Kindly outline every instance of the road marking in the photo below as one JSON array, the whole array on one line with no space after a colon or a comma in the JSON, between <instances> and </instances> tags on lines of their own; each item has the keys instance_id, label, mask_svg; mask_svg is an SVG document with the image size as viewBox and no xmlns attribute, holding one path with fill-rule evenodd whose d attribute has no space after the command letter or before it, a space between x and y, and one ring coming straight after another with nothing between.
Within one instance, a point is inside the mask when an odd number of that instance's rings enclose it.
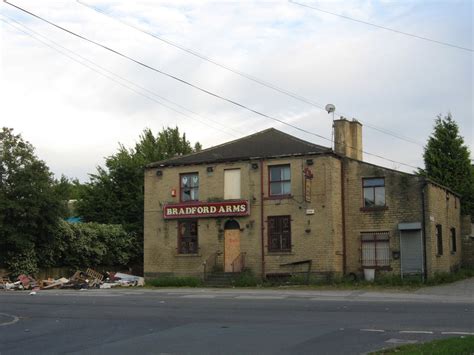
<instances>
[{"instance_id":1,"label":"road marking","mask_svg":"<svg viewBox=\"0 0 474 355\"><path fill-rule=\"evenodd\" d=\"M474 335L474 332L441 332L441 334L446 335Z\"/></svg>"},{"instance_id":2,"label":"road marking","mask_svg":"<svg viewBox=\"0 0 474 355\"><path fill-rule=\"evenodd\" d=\"M360 331L369 332L385 332L385 330L379 329L360 329Z\"/></svg>"},{"instance_id":3,"label":"road marking","mask_svg":"<svg viewBox=\"0 0 474 355\"><path fill-rule=\"evenodd\" d=\"M407 330L409 331L399 331L399 333L404 334L433 334L433 331L418 331L412 330L414 331Z\"/></svg>"},{"instance_id":4,"label":"road marking","mask_svg":"<svg viewBox=\"0 0 474 355\"><path fill-rule=\"evenodd\" d=\"M384 342L386 342L386 343L403 344L413 344L418 342L417 340L413 340L401 339L392 338Z\"/></svg>"},{"instance_id":5,"label":"road marking","mask_svg":"<svg viewBox=\"0 0 474 355\"><path fill-rule=\"evenodd\" d=\"M258 300L278 300L287 298L287 296L259 296L245 295L241 295L243 296L238 296L234 298L237 299L241 299Z\"/></svg>"},{"instance_id":6,"label":"road marking","mask_svg":"<svg viewBox=\"0 0 474 355\"><path fill-rule=\"evenodd\" d=\"M184 295L180 297L183 298L192 298L209 299L213 299L217 297L214 295L202 295L196 294L198 295Z\"/></svg>"},{"instance_id":7,"label":"road marking","mask_svg":"<svg viewBox=\"0 0 474 355\"><path fill-rule=\"evenodd\" d=\"M17 317L17 316L4 313L0 313L0 315L1 315L12 318L12 320L8 322L0 323L0 326L4 326L11 325L19 321L19 317Z\"/></svg>"}]
</instances>

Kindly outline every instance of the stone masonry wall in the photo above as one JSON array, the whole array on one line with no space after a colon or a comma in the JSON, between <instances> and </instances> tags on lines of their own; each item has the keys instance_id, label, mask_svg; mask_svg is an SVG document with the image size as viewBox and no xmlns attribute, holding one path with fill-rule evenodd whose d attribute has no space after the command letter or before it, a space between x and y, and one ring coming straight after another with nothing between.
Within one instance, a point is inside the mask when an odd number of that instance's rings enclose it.
<instances>
[{"instance_id":1,"label":"stone masonry wall","mask_svg":"<svg viewBox=\"0 0 474 355\"><path fill-rule=\"evenodd\" d=\"M177 220L163 220L162 206L166 203L179 202L179 173L199 172L200 180L199 195L200 201L223 199L224 193L224 169L241 168L241 198L250 201L250 216L234 218L239 222L241 230L241 251L246 253L246 265L258 275L262 273L260 208L261 200L260 175L263 171L264 230L265 274L292 272L292 268L280 265L303 260L313 260L313 272L337 274L342 272L342 239L341 216L340 165L339 160L331 156L311 156L296 158L274 159L264 161L262 170L259 160L252 162L260 164L258 169L252 169L251 162L242 162L212 165L200 165L164 168L162 177L158 177L155 169L147 169L145 176L145 276L150 278L166 274L202 276L203 272L203 262L215 252L223 253L224 245L224 224L227 218L203 218L198 220L199 253L195 255L178 255L177 250ZM291 215L292 248L291 252L279 253L269 252L267 243L268 239L266 222L269 216L282 216ZM268 196L268 166L290 163L291 169L291 197L275 199ZM310 168L314 175L311 185L311 203L304 202L302 170L306 167ZM171 197L170 191L174 188L177 192L177 197ZM306 159L313 159L314 165L306 165ZM209 166L213 166L214 170L211 174L205 170ZM314 209L314 214L307 214L307 209ZM223 263L222 257L218 260Z\"/></svg>"},{"instance_id":2,"label":"stone masonry wall","mask_svg":"<svg viewBox=\"0 0 474 355\"><path fill-rule=\"evenodd\" d=\"M461 236L462 242L461 240L462 248L462 266L468 268L474 268L474 225L471 221L471 216L467 215L462 216Z\"/></svg>"},{"instance_id":3,"label":"stone masonry wall","mask_svg":"<svg viewBox=\"0 0 474 355\"><path fill-rule=\"evenodd\" d=\"M346 239L347 255L347 272L361 275L362 271L361 260L361 232L389 232L391 261L390 259L390 267L382 272L400 274L400 259L393 259L392 251L400 251L398 224L405 223L422 222L421 183L418 177L383 168L370 164L344 158L345 180ZM381 178L385 178L385 207L364 208L362 178Z\"/></svg>"},{"instance_id":4,"label":"stone masonry wall","mask_svg":"<svg viewBox=\"0 0 474 355\"><path fill-rule=\"evenodd\" d=\"M432 276L436 273L446 272L450 272L459 267L461 262L462 247L461 242L461 226L460 203L459 198L445 189L429 182L425 189L426 193L426 252L428 276ZM436 232L436 225L442 225L442 233L443 251L442 255L438 254ZM451 249L450 229L455 227L456 233L456 241L457 251Z\"/></svg>"}]
</instances>

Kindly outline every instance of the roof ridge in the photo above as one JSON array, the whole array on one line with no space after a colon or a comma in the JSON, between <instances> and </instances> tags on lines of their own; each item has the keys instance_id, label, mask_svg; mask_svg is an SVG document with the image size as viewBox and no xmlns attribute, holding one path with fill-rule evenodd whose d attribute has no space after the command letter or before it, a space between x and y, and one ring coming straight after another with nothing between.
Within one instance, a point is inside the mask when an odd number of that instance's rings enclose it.
<instances>
[{"instance_id":1,"label":"roof ridge","mask_svg":"<svg viewBox=\"0 0 474 355\"><path fill-rule=\"evenodd\" d=\"M265 151L267 156L276 156L288 153L289 154L308 152L331 151L331 148L325 147L302 139L272 127L261 131L207 148L200 151L184 155L180 155L147 164L146 167L151 168L186 161L198 161L204 159L210 161L215 160L235 158L240 154L239 158L244 158L244 156L250 157L257 152ZM260 148L255 148L256 143ZM295 149L295 146L300 147Z\"/></svg>"},{"instance_id":2,"label":"roof ridge","mask_svg":"<svg viewBox=\"0 0 474 355\"><path fill-rule=\"evenodd\" d=\"M266 132L274 130L279 132L281 132L276 129L272 127L271 127L264 130L242 137L229 141L216 145L210 147L199 151L183 155L179 155L169 158L147 164L147 166L155 166L160 163L165 162L169 162L175 159L187 157L196 155L207 152L207 151L225 146L231 144L235 143Z\"/></svg>"}]
</instances>

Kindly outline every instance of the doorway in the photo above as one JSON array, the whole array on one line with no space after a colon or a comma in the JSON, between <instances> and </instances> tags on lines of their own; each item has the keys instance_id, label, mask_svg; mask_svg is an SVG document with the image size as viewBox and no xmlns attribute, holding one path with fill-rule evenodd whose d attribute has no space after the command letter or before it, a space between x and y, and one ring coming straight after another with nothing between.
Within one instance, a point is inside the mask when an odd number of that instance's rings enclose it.
<instances>
[{"instance_id":1,"label":"doorway","mask_svg":"<svg viewBox=\"0 0 474 355\"><path fill-rule=\"evenodd\" d=\"M242 267L238 259L241 253L240 244L240 226L238 222L234 220L228 220L224 226L224 272L240 272Z\"/></svg>"}]
</instances>

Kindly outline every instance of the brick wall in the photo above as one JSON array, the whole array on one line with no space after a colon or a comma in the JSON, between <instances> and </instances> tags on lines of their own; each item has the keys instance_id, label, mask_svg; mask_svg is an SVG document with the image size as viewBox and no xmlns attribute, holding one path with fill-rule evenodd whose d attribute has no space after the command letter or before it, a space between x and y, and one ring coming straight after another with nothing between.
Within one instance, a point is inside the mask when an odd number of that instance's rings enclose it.
<instances>
[{"instance_id":1,"label":"brick wall","mask_svg":"<svg viewBox=\"0 0 474 355\"><path fill-rule=\"evenodd\" d=\"M391 261L388 270L379 272L400 274L400 259L393 259L392 252L400 250L398 223L405 223L422 222L421 183L418 177L379 167L371 164L344 158L345 180L346 239L347 253L347 273L362 274L361 257L361 232L389 232ZM385 195L386 207L369 209L363 209L363 197L362 178L383 177L385 181Z\"/></svg>"},{"instance_id":2,"label":"brick wall","mask_svg":"<svg viewBox=\"0 0 474 355\"><path fill-rule=\"evenodd\" d=\"M390 239L390 266L378 272L400 274L400 260L394 257L393 252L400 251L400 240L399 223L423 223L422 192L424 181L416 176L398 172L355 160L328 155L307 156L264 160L262 169L260 161L174 167L162 168L162 176L156 176L157 169L147 169L145 176L145 204L144 265L146 278L166 274L203 276L203 262L216 252L220 253L219 262L223 264L224 240L224 224L230 218L203 218L198 220L199 253L195 255L179 255L177 251L178 233L176 220L163 220L162 204L179 202L179 173L199 172L199 201L219 200L224 198L224 169L241 169L241 198L249 201L250 216L234 218L240 223L241 251L246 253L246 265L258 275L262 274L262 244L261 231L263 226L264 244L265 274L291 272L293 268L280 265L305 260L312 260L314 272L328 274L343 274L343 253L341 169L344 168L344 193L347 273L361 274L361 232L388 232ZM428 275L432 276L436 272L447 272L458 267L461 261L461 232L459 199L441 187L429 183L425 189L425 214ZM280 216L291 215L292 252L268 252L267 220L269 216ZM291 197L278 199L268 198L268 166L280 164L291 164ZM362 178L383 177L385 181L385 191L386 207L373 209L363 209ZM303 168L311 168L314 176L311 182L311 202L305 202L303 192ZM438 256L436 252L435 224L443 225L444 254ZM455 228L457 232L457 251L451 253L449 241L450 228ZM264 180L263 199L264 211L262 227L260 210L262 198L260 184L261 172ZM176 189L177 197L171 197L171 189ZM312 159L314 164L307 166L306 159ZM258 169L252 169L252 163L258 163ZM206 172L209 166L213 166L213 172ZM314 209L314 214L306 212Z\"/></svg>"},{"instance_id":3,"label":"brick wall","mask_svg":"<svg viewBox=\"0 0 474 355\"><path fill-rule=\"evenodd\" d=\"M462 266L468 268L474 268L474 225L471 221L471 216L467 215L462 217L461 226L462 262Z\"/></svg>"},{"instance_id":4,"label":"brick wall","mask_svg":"<svg viewBox=\"0 0 474 355\"><path fill-rule=\"evenodd\" d=\"M214 165L212 174L205 171L209 165L201 165L165 168L161 177L156 176L156 169L147 169L145 176L145 276L154 277L164 274L189 275L201 276L203 272L203 262L215 252L222 253L218 261L223 262L222 254L224 249L224 225L228 218L203 218L198 220L199 250L198 255L177 255L177 220L163 220L162 206L166 203L179 202L179 173L198 172L200 178L199 195L200 201L222 199L224 195L224 169L240 168L242 181L241 188L242 199L248 200L250 205L250 216L234 218L239 222L241 230L241 251L246 253L246 265L258 275L262 273L262 248L260 207L261 201L260 174L263 173L264 189L263 193L264 213L264 252L266 273L282 273L292 271L291 267L282 267L281 264L311 259L313 263L313 271L320 273L342 273L341 193L340 188L340 162L332 156L312 156L306 157L265 160L263 168L251 169L251 162L243 162ZM291 215L292 252L277 253L268 251L268 231L266 223L268 216ZM280 164L291 164L291 198L273 199L268 196L268 166ZM304 202L302 170L307 167L313 171L314 177L311 183L311 202ZM306 159L313 159L315 165L307 166ZM177 190L177 197L171 197L171 189ZM315 214L307 214L307 209L313 209Z\"/></svg>"},{"instance_id":5,"label":"brick wall","mask_svg":"<svg viewBox=\"0 0 474 355\"><path fill-rule=\"evenodd\" d=\"M428 276L432 276L436 273L445 272L449 272L459 267L461 262L462 247L461 238L461 224L460 203L459 198L446 190L446 189L431 183L428 183L425 189L426 213L426 247ZM443 254L439 254L437 248L436 225L441 225L442 232ZM456 243L457 251L451 251L450 231L453 227L456 232Z\"/></svg>"}]
</instances>

